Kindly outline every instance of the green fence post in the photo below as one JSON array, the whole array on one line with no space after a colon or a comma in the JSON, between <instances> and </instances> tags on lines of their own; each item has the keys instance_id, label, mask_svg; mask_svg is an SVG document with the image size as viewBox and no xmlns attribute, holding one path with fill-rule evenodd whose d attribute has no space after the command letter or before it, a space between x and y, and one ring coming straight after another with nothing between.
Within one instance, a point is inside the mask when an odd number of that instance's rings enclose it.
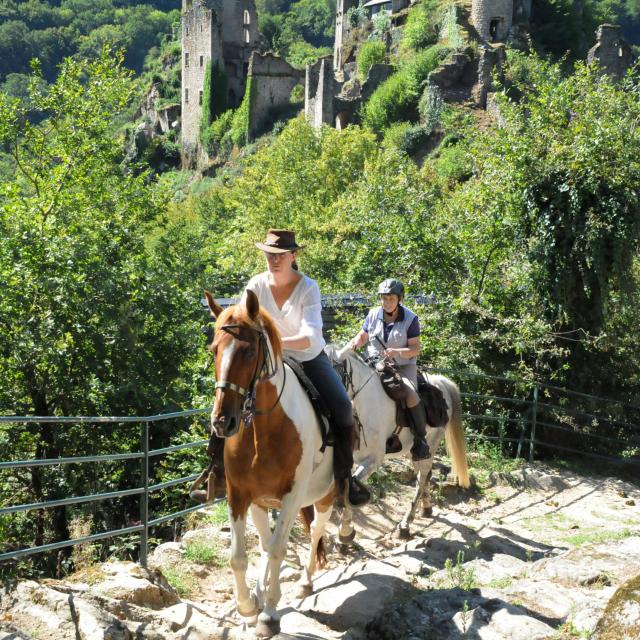
<instances>
[{"instance_id":1,"label":"green fence post","mask_svg":"<svg viewBox=\"0 0 640 640\"><path fill-rule=\"evenodd\" d=\"M533 390L533 401L531 423L531 433L529 451L529 462L533 462L534 458L535 437L536 431L537 414L538 402L538 385L536 384Z\"/></svg>"},{"instance_id":2,"label":"green fence post","mask_svg":"<svg viewBox=\"0 0 640 640\"><path fill-rule=\"evenodd\" d=\"M149 462L149 422L145 421L142 425L141 436L141 448L143 455L141 463L142 487L144 491L140 496L140 518L143 528L140 533L140 551L139 556L141 565L145 568L147 567L148 539L148 528L149 516L148 512Z\"/></svg>"}]
</instances>

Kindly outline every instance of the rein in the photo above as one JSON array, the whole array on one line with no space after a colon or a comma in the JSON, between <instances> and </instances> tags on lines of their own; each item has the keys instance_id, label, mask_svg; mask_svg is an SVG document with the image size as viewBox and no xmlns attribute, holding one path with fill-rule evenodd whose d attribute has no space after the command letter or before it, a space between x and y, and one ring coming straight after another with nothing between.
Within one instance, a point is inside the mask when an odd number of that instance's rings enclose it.
<instances>
[{"instance_id":1,"label":"rein","mask_svg":"<svg viewBox=\"0 0 640 640\"><path fill-rule=\"evenodd\" d=\"M341 376L344 387L347 389L351 388L353 394L351 398L353 400L363 389L377 374L373 373L367 379L357 390L354 389L353 376L353 368L349 361L345 360L343 367L343 373Z\"/></svg>"},{"instance_id":2,"label":"rein","mask_svg":"<svg viewBox=\"0 0 640 640\"><path fill-rule=\"evenodd\" d=\"M258 334L259 342L263 356L263 364L259 369L259 357L256 358L256 366L249 387L246 388L224 379L215 382L215 388L230 389L244 398L242 413L243 422L248 425L252 423L255 416L270 414L280 402L286 383L286 367L282 367L284 377L282 387L273 405L267 410L259 410L255 407L257 383L261 380L269 380L277 374L277 363L272 358L268 348L267 339L264 329L261 329L247 325L236 323L224 324L218 328L229 334L236 340L240 339L231 329L248 329Z\"/></svg>"}]
</instances>

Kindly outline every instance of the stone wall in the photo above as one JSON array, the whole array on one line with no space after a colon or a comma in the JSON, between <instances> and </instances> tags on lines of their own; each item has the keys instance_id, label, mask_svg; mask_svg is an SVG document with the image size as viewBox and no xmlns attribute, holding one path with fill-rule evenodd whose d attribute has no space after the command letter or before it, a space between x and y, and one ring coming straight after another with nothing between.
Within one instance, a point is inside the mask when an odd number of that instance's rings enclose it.
<instances>
[{"instance_id":1,"label":"stone wall","mask_svg":"<svg viewBox=\"0 0 640 640\"><path fill-rule=\"evenodd\" d=\"M221 37L221 25L217 15L203 0L183 0L182 12L182 143L184 152L188 156L195 154L198 142L198 135L202 111L201 102L206 65L210 61L214 63L222 58Z\"/></svg>"},{"instance_id":2,"label":"stone wall","mask_svg":"<svg viewBox=\"0 0 640 640\"><path fill-rule=\"evenodd\" d=\"M323 124L333 125L334 119L334 107L333 103L335 82L330 56L318 60L312 65L307 65L305 77L305 118L312 126L319 128Z\"/></svg>"},{"instance_id":3,"label":"stone wall","mask_svg":"<svg viewBox=\"0 0 640 640\"><path fill-rule=\"evenodd\" d=\"M635 57L630 47L622 37L621 29L618 25L604 24L599 26L597 33L597 43L588 52L587 60L590 65L595 61L597 61L604 73L615 79L620 79L635 62Z\"/></svg>"},{"instance_id":4,"label":"stone wall","mask_svg":"<svg viewBox=\"0 0 640 640\"><path fill-rule=\"evenodd\" d=\"M249 75L251 79L251 99L249 111L249 139L253 138L262 131L269 121L276 117L278 111L288 109L291 105L291 92L294 87L304 81L304 72L294 68L283 59L270 53L262 54L254 52L251 57L249 65Z\"/></svg>"},{"instance_id":5,"label":"stone wall","mask_svg":"<svg viewBox=\"0 0 640 640\"><path fill-rule=\"evenodd\" d=\"M504 42L508 35L512 25L513 13L513 0L472 0L471 21L482 40L488 42Z\"/></svg>"}]
</instances>

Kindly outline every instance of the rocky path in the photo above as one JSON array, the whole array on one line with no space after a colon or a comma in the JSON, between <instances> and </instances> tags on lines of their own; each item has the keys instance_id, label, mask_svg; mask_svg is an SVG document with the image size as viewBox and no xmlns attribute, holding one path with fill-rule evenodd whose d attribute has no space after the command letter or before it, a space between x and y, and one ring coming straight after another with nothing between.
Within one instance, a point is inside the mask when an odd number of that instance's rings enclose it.
<instances>
[{"instance_id":1,"label":"rocky path","mask_svg":"<svg viewBox=\"0 0 640 640\"><path fill-rule=\"evenodd\" d=\"M492 476L481 491L461 492L443 482L438 484L440 502L432 518L417 518L409 542L397 541L393 529L409 496L410 486L391 482L397 468L387 467L387 494L356 516L357 544L343 552L332 541L336 526L330 527L329 567L315 579L315 594L303 600L295 599L295 582L300 574L300 556L304 551L301 532L295 532L300 544L292 545L283 570L282 639L451 640L455 639L520 640L586 638L638 640L640 632L640 487L617 480L586 478L536 465ZM188 533L182 541L159 546L152 559L178 591L170 586L158 571L146 572L132 563L110 563L82 572L68 581L25 582L4 591L0 605L0 640L27 639L185 640L251 638L251 624L236 615L233 604L231 572L228 566L214 567L230 536L224 524L213 524L220 514L201 518L201 527ZM252 554L250 574L255 576L257 553Z\"/></svg>"}]
</instances>

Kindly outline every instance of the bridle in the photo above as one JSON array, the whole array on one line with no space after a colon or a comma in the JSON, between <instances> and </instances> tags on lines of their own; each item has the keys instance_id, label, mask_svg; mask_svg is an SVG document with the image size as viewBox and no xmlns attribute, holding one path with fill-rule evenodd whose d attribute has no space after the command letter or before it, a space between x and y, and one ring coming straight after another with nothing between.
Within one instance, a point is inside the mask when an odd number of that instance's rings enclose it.
<instances>
[{"instance_id":1,"label":"bridle","mask_svg":"<svg viewBox=\"0 0 640 640\"><path fill-rule=\"evenodd\" d=\"M278 370L277 362L272 357L269 348L265 329L238 323L228 323L217 328L226 332L236 341L242 339L232 331L236 329L247 329L258 334L259 351L256 357L256 365L249 387L244 387L225 379L217 380L215 384L215 389L230 389L244 399L242 409L242 419L247 426L251 424L255 415L263 415L271 413L279 403L286 383L286 367L283 367L284 377L282 387L273 405L267 411L257 410L255 406L257 383L261 380L268 380L274 377ZM260 360L260 350L262 354L262 366L259 366Z\"/></svg>"},{"instance_id":2,"label":"bridle","mask_svg":"<svg viewBox=\"0 0 640 640\"><path fill-rule=\"evenodd\" d=\"M351 400L353 401L355 398L369 382L374 377L378 374L372 373L367 379L357 390L354 388L353 377L353 368L348 359L341 362L333 361L334 368L340 377L344 387L347 391L351 390Z\"/></svg>"}]
</instances>

